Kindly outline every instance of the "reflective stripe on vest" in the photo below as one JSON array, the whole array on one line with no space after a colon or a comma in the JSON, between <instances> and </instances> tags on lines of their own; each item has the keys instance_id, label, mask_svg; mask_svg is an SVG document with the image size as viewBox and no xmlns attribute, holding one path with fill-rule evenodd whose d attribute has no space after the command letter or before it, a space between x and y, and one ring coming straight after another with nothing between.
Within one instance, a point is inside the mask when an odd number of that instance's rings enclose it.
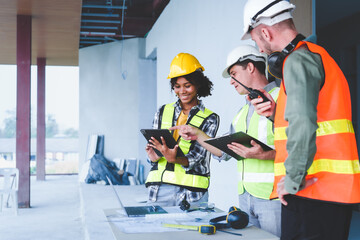
<instances>
[{"instance_id":1,"label":"reflective stripe on vest","mask_svg":"<svg viewBox=\"0 0 360 240\"><path fill-rule=\"evenodd\" d=\"M328 172L340 174L359 174L360 172L359 163L358 159L354 160L344 160L324 159L316 159L313 163L308 170L308 174L314 174L322 172ZM285 163L276 163L275 166L274 171L275 175L284 175L286 174L286 170L284 164Z\"/></svg>"},{"instance_id":2,"label":"reflective stripe on vest","mask_svg":"<svg viewBox=\"0 0 360 240\"><path fill-rule=\"evenodd\" d=\"M314 44L306 42L300 42L295 49L305 44L311 52L319 54L322 60L325 73L325 81L319 94L317 109L317 120L318 128L316 131L316 146L317 150L311 166L307 171L306 180L315 176L318 180L314 184L304 189L297 192L296 195L312 199L334 202L347 203L360 203L360 169L357 148L353 126L351 120L351 105L350 94L347 82L339 67L323 48ZM277 184L286 173L284 163L288 156L286 148L287 138L285 129L288 127L288 122L284 120L286 102L287 98L284 83L282 82L276 110L275 121L275 142L276 154L274 171L275 175L274 190L270 198L277 198Z\"/></svg>"},{"instance_id":3,"label":"reflective stripe on vest","mask_svg":"<svg viewBox=\"0 0 360 240\"><path fill-rule=\"evenodd\" d=\"M207 189L209 185L209 176L202 176L197 174L192 171L187 171L179 164L168 163L165 158L162 157L158 162L157 166L153 167L149 174L146 182L147 184L162 183L172 184L189 188L193 190L198 190L202 191ZM164 129L170 128L173 124L174 110L175 112L174 103L169 104L165 105L162 116L161 128ZM200 110L188 120L188 124L200 129L205 119L209 117L213 112L205 108L204 113ZM179 146L185 155L191 150L192 141L186 140L180 137L178 143Z\"/></svg>"},{"instance_id":4,"label":"reflective stripe on vest","mask_svg":"<svg viewBox=\"0 0 360 240\"><path fill-rule=\"evenodd\" d=\"M147 186L153 184L160 184L162 181L162 177L163 173L166 169L167 161L164 157L161 157L156 164L152 166L151 170L150 170L145 183L146 185ZM163 129L167 129L171 127L172 127L173 117L174 119L175 108L170 104L166 104L164 107L161 117L161 123L160 128ZM165 112L166 114L163 113Z\"/></svg>"},{"instance_id":5,"label":"reflective stripe on vest","mask_svg":"<svg viewBox=\"0 0 360 240\"><path fill-rule=\"evenodd\" d=\"M332 134L345 133L354 133L354 131L353 126L351 121L347 119L337 119L339 120L335 120L320 122L318 122L318 128L316 132L316 136L323 136ZM287 140L286 131L285 133L286 127L277 127L275 130L275 140Z\"/></svg>"},{"instance_id":6,"label":"reflective stripe on vest","mask_svg":"<svg viewBox=\"0 0 360 240\"><path fill-rule=\"evenodd\" d=\"M252 195L259 198L265 199L269 199L271 193L273 189L274 175L274 162L270 160L250 159L245 159L238 162L238 171L239 175L238 192L240 194L244 193L244 189ZM265 117L260 117L255 111L250 120L250 124L248 127L247 133L270 146L273 146L274 137L272 128L274 124ZM245 105L234 118L233 125L236 132L241 131L246 132L247 126L247 117L249 109L249 105ZM276 87L269 91L275 101L276 101L280 89Z\"/></svg>"}]
</instances>

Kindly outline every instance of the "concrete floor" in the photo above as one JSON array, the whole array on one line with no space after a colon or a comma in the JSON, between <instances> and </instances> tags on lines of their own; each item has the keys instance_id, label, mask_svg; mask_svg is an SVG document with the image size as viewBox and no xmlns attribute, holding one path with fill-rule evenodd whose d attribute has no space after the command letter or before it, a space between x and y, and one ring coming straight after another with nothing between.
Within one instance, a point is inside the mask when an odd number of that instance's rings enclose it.
<instances>
[{"instance_id":1,"label":"concrete floor","mask_svg":"<svg viewBox=\"0 0 360 240\"><path fill-rule=\"evenodd\" d=\"M33 177L31 177L31 201L30 199L31 208L19 209L19 213L16 217L12 208L3 208L3 212L0 212L0 240L61 240L65 239L80 240L84 239L82 223L80 213L80 204L78 175L71 175L69 176L47 176L45 181L38 181Z\"/></svg>"}]
</instances>

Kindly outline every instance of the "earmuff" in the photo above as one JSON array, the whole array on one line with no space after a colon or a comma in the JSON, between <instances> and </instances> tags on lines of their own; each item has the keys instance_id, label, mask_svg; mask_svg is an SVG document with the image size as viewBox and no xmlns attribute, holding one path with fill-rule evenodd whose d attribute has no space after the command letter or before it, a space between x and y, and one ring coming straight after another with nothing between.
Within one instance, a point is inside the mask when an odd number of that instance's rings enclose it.
<instances>
[{"instance_id":1,"label":"earmuff","mask_svg":"<svg viewBox=\"0 0 360 240\"><path fill-rule=\"evenodd\" d=\"M229 214L211 219L210 218L209 224L215 226L217 230L218 229L230 228L239 229L245 228L248 224L249 222L249 218L248 214L242 211L234 206L231 206L228 213ZM222 221L223 221L226 220L226 223L218 223Z\"/></svg>"},{"instance_id":2,"label":"earmuff","mask_svg":"<svg viewBox=\"0 0 360 240\"><path fill-rule=\"evenodd\" d=\"M281 52L275 52L271 53L268 57L268 71L271 75L275 77L275 78L282 79L282 72L283 62L287 55L291 53L299 42L305 39L305 38L302 34L298 34Z\"/></svg>"}]
</instances>

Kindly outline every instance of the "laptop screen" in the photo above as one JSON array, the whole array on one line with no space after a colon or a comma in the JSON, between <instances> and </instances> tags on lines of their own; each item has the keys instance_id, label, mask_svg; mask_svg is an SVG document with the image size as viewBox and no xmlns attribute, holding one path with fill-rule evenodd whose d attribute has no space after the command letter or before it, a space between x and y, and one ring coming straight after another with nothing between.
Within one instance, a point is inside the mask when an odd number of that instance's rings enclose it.
<instances>
[{"instance_id":1,"label":"laptop screen","mask_svg":"<svg viewBox=\"0 0 360 240\"><path fill-rule=\"evenodd\" d=\"M124 207L124 206L116 190L109 177L107 175L106 177L112 188L115 194L121 208L122 209L124 209L127 216L130 217L143 217L148 214L162 214L167 213L162 207L155 205L157 206L140 206L128 207Z\"/></svg>"}]
</instances>

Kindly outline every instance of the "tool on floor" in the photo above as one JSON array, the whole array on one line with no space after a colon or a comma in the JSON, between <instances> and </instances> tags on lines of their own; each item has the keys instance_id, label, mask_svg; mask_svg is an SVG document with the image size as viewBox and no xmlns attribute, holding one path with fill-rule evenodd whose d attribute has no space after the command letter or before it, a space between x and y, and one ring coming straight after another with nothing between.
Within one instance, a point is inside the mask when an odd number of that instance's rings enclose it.
<instances>
[{"instance_id":1,"label":"tool on floor","mask_svg":"<svg viewBox=\"0 0 360 240\"><path fill-rule=\"evenodd\" d=\"M176 228L185 229L193 230L198 231L202 234L204 234L211 235L216 233L216 227L212 225L205 225L195 226L189 225L171 224L163 224L164 227Z\"/></svg>"}]
</instances>

